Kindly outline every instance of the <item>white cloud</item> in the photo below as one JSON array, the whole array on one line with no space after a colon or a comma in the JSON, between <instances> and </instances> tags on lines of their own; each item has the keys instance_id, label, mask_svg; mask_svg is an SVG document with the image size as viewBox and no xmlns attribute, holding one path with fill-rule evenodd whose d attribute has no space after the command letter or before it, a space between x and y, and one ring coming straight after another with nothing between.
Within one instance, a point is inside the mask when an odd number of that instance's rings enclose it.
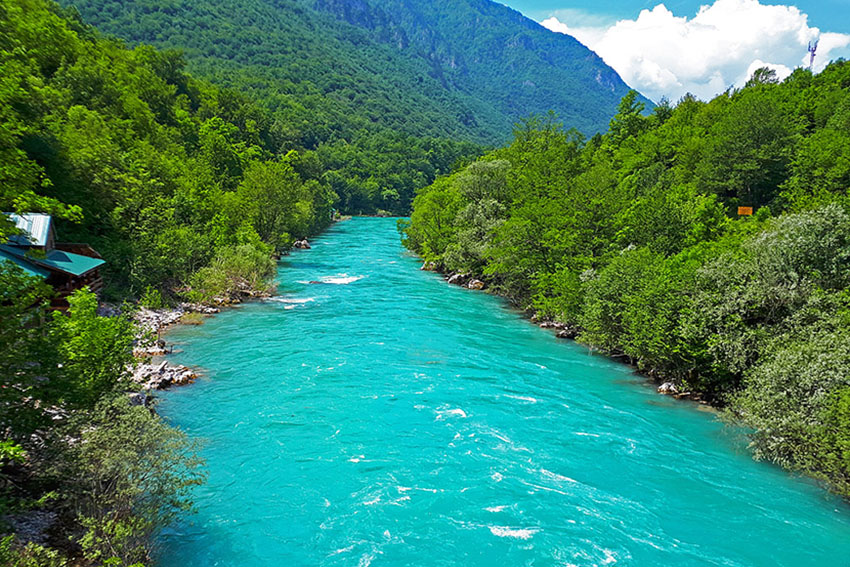
<instances>
[{"instance_id":1,"label":"white cloud","mask_svg":"<svg viewBox=\"0 0 850 567\"><path fill-rule=\"evenodd\" d=\"M742 86L756 69L765 66L775 70L780 79L787 77L795 67L808 65L807 43L820 39L814 70L819 71L832 59L850 55L850 35L835 33L823 33L817 28L808 26L808 16L794 6L764 5L757 0L716 0L713 4L704 6L691 18L676 16L661 3L651 10L642 10L636 20L621 20L609 26L584 25L585 20L569 18L570 13L562 13L541 22L550 30L571 35L595 51L622 76L627 83L656 101L665 96L674 101L689 92L708 100L733 85Z\"/></svg>"}]
</instances>

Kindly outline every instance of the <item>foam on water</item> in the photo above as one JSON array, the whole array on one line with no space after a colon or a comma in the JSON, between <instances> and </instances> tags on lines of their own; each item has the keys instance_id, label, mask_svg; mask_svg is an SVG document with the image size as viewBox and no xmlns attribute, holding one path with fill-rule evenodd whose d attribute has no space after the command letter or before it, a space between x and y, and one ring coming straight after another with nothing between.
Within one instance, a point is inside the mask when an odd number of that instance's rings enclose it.
<instances>
[{"instance_id":1,"label":"foam on water","mask_svg":"<svg viewBox=\"0 0 850 567\"><path fill-rule=\"evenodd\" d=\"M309 303L314 302L317 298L313 297L299 298L295 297L273 297L266 300L267 301L277 302L287 304L294 304L296 305Z\"/></svg>"},{"instance_id":2,"label":"foam on water","mask_svg":"<svg viewBox=\"0 0 850 567\"><path fill-rule=\"evenodd\" d=\"M436 420L442 420L448 417L468 418L467 413L462 409L458 408L453 408L449 409L438 409L436 412Z\"/></svg>"},{"instance_id":3,"label":"foam on water","mask_svg":"<svg viewBox=\"0 0 850 567\"><path fill-rule=\"evenodd\" d=\"M843 565L850 556L850 509L814 484L749 458L746 435L691 404L659 396L626 368L529 324L495 297L447 285L439 275L418 270L422 263L402 250L393 219L356 219L335 225L311 250L295 251L280 263L280 298L221 312L199 327L176 327L168 337L182 349L173 362L203 367L205 377L189 387L164 392L158 412L202 442L209 473L209 483L195 490L197 512L163 533L158 567L374 566L489 567L493 565L804 567Z\"/></svg>"},{"instance_id":4,"label":"foam on water","mask_svg":"<svg viewBox=\"0 0 850 567\"><path fill-rule=\"evenodd\" d=\"M499 537L512 538L526 540L531 539L533 535L539 531L538 529L530 528L513 528L501 526L490 526L489 529L492 534Z\"/></svg>"},{"instance_id":5,"label":"foam on water","mask_svg":"<svg viewBox=\"0 0 850 567\"><path fill-rule=\"evenodd\" d=\"M502 397L510 398L511 399L533 403L537 403L538 401L537 399L529 396L523 396L510 394L506 394Z\"/></svg>"},{"instance_id":6,"label":"foam on water","mask_svg":"<svg viewBox=\"0 0 850 567\"><path fill-rule=\"evenodd\" d=\"M362 275L350 276L346 273L342 273L331 276L323 276L318 280L326 284L343 285L349 284L362 279L367 276Z\"/></svg>"}]
</instances>

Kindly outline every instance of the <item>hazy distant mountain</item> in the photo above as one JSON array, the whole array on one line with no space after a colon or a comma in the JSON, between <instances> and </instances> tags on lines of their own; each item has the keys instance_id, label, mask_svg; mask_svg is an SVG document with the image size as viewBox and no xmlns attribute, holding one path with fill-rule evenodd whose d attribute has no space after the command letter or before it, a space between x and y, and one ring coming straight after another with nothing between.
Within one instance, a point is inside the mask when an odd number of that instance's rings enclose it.
<instances>
[{"instance_id":1,"label":"hazy distant mountain","mask_svg":"<svg viewBox=\"0 0 850 567\"><path fill-rule=\"evenodd\" d=\"M508 7L486 0L215 0L64 0L77 7L85 20L103 31L128 40L184 50L191 68L211 79L258 96L290 121L308 147L347 132L387 127L418 135L443 136L497 144L507 139L514 122L533 113L556 112L567 126L573 126L588 134L605 129L627 87L615 71L575 39L549 31Z\"/></svg>"}]
</instances>

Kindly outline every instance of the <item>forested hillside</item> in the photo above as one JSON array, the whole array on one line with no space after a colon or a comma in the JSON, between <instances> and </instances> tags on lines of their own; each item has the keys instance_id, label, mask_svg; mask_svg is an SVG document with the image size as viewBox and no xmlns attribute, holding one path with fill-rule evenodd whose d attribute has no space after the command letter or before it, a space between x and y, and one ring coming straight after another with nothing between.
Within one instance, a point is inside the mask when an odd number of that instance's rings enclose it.
<instances>
[{"instance_id":1,"label":"forested hillside","mask_svg":"<svg viewBox=\"0 0 850 567\"><path fill-rule=\"evenodd\" d=\"M404 230L407 246L445 271L479 275L521 307L566 324L582 343L632 362L655 378L674 381L681 391L693 391L723 404L757 431L752 438L756 456L829 480L837 491L850 495L850 162L850 63L840 61L817 76L799 68L780 85L770 71L758 70L746 87L705 102L685 97L674 109L664 104L645 117L634 93L624 98L606 134L588 139L549 120L532 120L516 128L514 141L418 194L410 223ZM755 215L738 217L738 206L754 207Z\"/></svg>"},{"instance_id":2,"label":"forested hillside","mask_svg":"<svg viewBox=\"0 0 850 567\"><path fill-rule=\"evenodd\" d=\"M116 42L100 39L97 33L47 0L8 0L0 8L0 211L47 212L59 220L59 238L92 244L107 258L109 296L161 298L160 290L202 300L243 284L262 285L274 269L272 253L286 249L293 237L319 230L329 223L334 195L329 187L312 177L302 155L277 152L265 112L240 97L186 76L180 57L142 46L130 52ZM72 294L67 314L48 310L56 290L4 260L0 264L0 535L0 564L19 567L60 567L70 565L139 565L148 559L153 535L191 505L187 490L204 479L192 443L151 411L129 380L136 330L128 312L112 317L98 316L98 298L88 289ZM5 242L13 226L0 214L0 241Z\"/></svg>"},{"instance_id":3,"label":"forested hillside","mask_svg":"<svg viewBox=\"0 0 850 567\"><path fill-rule=\"evenodd\" d=\"M430 74L450 92L462 93L469 97L474 119L476 107L493 106L500 122L494 125L503 142L514 123L530 115L555 111L566 125L589 135L605 130L620 98L626 94L627 88L615 71L606 65L601 58L569 35L555 34L517 12L499 3L488 0L434 0L426 2L410 0L372 0L365 2L346 0L318 0L315 4L318 8L372 32L372 36L398 47L401 52L411 54L430 65ZM490 120L475 119L484 127Z\"/></svg>"},{"instance_id":4,"label":"forested hillside","mask_svg":"<svg viewBox=\"0 0 850 567\"><path fill-rule=\"evenodd\" d=\"M314 150L332 188L340 197L340 209L353 213L370 213L380 209L407 215L414 190L430 180L432 169L445 170L458 156L475 153L473 143L493 146L506 142L514 122L533 113L558 112L565 121L589 134L604 128L628 87L600 58L572 38L552 33L504 6L485 0L428 3L338 0L253 0L240 2L135 0L129 3L110 0L63 0L64 4L79 9L85 21L134 44L139 42L183 51L192 73L250 96L268 109L283 149ZM416 139L422 136L467 142L463 144Z\"/></svg>"},{"instance_id":5,"label":"forested hillside","mask_svg":"<svg viewBox=\"0 0 850 567\"><path fill-rule=\"evenodd\" d=\"M596 55L571 37L553 33L515 11L489 0L419 2L388 0L254 0L237 2L136 0L127 3L110 0L62 0L80 10L85 20L103 31L131 41L184 50L192 68L217 82L258 94L290 126L290 142L310 148L342 138L351 141L368 133L389 129L419 136L442 136L488 144L505 142L516 119L555 109L566 123L589 134L604 129L618 102L628 89L617 74Z\"/></svg>"}]
</instances>

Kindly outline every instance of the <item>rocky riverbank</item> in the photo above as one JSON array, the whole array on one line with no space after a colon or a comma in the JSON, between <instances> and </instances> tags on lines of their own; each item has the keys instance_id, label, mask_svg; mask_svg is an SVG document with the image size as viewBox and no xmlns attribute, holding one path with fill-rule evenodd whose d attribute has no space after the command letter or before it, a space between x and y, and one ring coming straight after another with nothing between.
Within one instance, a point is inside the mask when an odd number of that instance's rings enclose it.
<instances>
[{"instance_id":1,"label":"rocky riverbank","mask_svg":"<svg viewBox=\"0 0 850 567\"><path fill-rule=\"evenodd\" d=\"M172 352L172 347L160 336L168 327L185 321L187 317L207 316L220 312L220 308L196 304L184 303L173 309L155 309L141 308L133 314L138 330L133 351L134 355L139 361L132 370L131 379L147 391L164 389L176 385L184 385L193 382L197 377L197 371L183 365L172 365L166 360L155 363L151 362L152 357L167 355Z\"/></svg>"}]
</instances>

